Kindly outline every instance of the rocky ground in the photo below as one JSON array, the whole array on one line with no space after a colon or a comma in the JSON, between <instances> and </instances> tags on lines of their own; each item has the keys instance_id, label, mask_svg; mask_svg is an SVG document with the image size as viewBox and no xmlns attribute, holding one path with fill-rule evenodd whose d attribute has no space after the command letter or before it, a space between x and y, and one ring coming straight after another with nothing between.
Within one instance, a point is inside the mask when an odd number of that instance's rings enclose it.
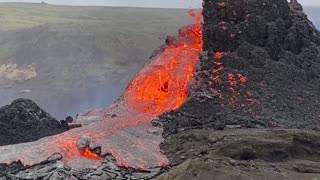
<instances>
[{"instance_id":1,"label":"rocky ground","mask_svg":"<svg viewBox=\"0 0 320 180\"><path fill-rule=\"evenodd\" d=\"M319 139L320 135L319 131L294 130L278 129L234 129L234 127L229 127L223 131L203 130L188 130L168 137L162 147L162 148L174 166L168 173L160 175L157 179L162 180L172 179L177 180L191 179L200 180L208 179L209 180L229 180L233 179L242 180L270 179L285 180L315 180L320 179L320 167L319 163L320 153Z\"/></svg>"},{"instance_id":2,"label":"rocky ground","mask_svg":"<svg viewBox=\"0 0 320 180\"><path fill-rule=\"evenodd\" d=\"M116 179L120 180L127 179L137 180L142 179L154 179L165 170L157 168L146 171L141 171L123 168L117 166L114 159L110 156L106 156L103 165L102 165L95 169L91 168L79 170L74 170L67 167L60 160L61 156L57 155L53 155L51 158L41 164L30 167L25 167L19 163L13 164L11 167L0 165L0 180L34 180L38 179L55 180L75 180L79 179L94 180L112 180Z\"/></svg>"}]
</instances>

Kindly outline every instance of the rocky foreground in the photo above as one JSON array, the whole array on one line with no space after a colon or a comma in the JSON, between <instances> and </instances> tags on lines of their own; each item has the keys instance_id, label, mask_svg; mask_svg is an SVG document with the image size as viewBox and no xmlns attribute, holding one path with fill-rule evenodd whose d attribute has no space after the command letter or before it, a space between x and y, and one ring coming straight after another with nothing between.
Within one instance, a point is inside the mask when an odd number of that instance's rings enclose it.
<instances>
[{"instance_id":1,"label":"rocky foreground","mask_svg":"<svg viewBox=\"0 0 320 180\"><path fill-rule=\"evenodd\" d=\"M287 0L239 0L235 1L219 0L205 0L203 12L204 18L203 33L204 49L195 79L191 84L188 101L177 111L167 113L152 122L155 126L164 127L165 142L160 146L164 153L170 161L170 167L140 171L118 167L112 157L108 155L100 167L76 171L67 167L60 161L61 156L55 154L42 164L24 168L23 164L15 163L10 166L4 165L0 166L0 179L144 179L173 179L226 180L230 179L303 180L316 180L320 179L320 79L320 34L302 11L301 5L294 1L288 4Z\"/></svg>"},{"instance_id":2,"label":"rocky foreground","mask_svg":"<svg viewBox=\"0 0 320 180\"><path fill-rule=\"evenodd\" d=\"M272 179L281 180L318 180L320 177L320 145L319 141L320 135L318 131L295 130L275 129L227 129L222 131L202 130L190 130L168 137L162 148L168 156L174 167L167 173L161 175L156 179L163 180L171 179L180 180L190 179L201 180L207 179L218 180L229 180L233 179L242 180Z\"/></svg>"}]
</instances>

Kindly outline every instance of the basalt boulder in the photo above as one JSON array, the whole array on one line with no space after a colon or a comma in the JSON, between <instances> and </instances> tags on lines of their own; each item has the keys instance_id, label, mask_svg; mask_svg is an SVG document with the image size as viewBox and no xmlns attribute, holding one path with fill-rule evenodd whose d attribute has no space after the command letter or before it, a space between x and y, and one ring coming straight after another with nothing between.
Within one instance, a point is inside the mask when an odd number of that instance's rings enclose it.
<instances>
[{"instance_id":1,"label":"basalt boulder","mask_svg":"<svg viewBox=\"0 0 320 180\"><path fill-rule=\"evenodd\" d=\"M52 135L60 133L65 131L65 128L61 127L56 119L55 119L48 113L39 107L36 103L31 100L27 99L17 99L9 105L0 108L0 145L5 145L21 143L27 142L34 141L43 137Z\"/></svg>"}]
</instances>

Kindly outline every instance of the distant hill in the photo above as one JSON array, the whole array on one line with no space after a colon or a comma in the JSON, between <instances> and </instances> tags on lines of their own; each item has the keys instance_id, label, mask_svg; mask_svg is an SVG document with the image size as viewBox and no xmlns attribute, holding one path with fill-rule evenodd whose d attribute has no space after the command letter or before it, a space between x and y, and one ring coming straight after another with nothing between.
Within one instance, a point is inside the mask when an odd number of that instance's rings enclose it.
<instances>
[{"instance_id":1,"label":"distant hill","mask_svg":"<svg viewBox=\"0 0 320 180\"><path fill-rule=\"evenodd\" d=\"M108 105L121 95L122 91L133 76L147 61L153 50L162 44L166 36L177 32L179 28L191 22L187 14L187 10L165 9L125 8L101 7L81 7L59 6L40 4L16 3L0 3L0 76L11 70L9 78L14 79L12 75L18 76L25 75L33 77L36 72L37 77L24 81L0 80L0 106L7 104L18 97L30 98L55 116L61 118L69 114L73 115L90 107ZM31 69L30 73L22 69ZM7 64L17 64L17 66L9 65Z\"/></svg>"}]
</instances>

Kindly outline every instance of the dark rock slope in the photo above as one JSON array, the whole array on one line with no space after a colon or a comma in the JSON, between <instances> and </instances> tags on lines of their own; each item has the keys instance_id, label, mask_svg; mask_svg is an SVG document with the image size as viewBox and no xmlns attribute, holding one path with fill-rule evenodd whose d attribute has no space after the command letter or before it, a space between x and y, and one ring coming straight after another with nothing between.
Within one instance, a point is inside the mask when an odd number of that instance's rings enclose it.
<instances>
[{"instance_id":1,"label":"dark rock slope","mask_svg":"<svg viewBox=\"0 0 320 180\"><path fill-rule=\"evenodd\" d=\"M215 0L205 0L203 12L204 18L204 27L203 31L204 49L198 71L196 84L201 84L191 90L190 99L179 111L164 115L162 119L164 124L166 135L182 130L202 127L220 129L228 125L237 125L250 128L272 128L276 127L287 128L297 128L320 129L320 37L319 32L307 18L301 10L301 5L294 3L288 4L287 0L239 0L235 1Z\"/></svg>"},{"instance_id":2,"label":"dark rock slope","mask_svg":"<svg viewBox=\"0 0 320 180\"><path fill-rule=\"evenodd\" d=\"M30 100L26 99L18 99L14 101L13 100L12 104L0 108L0 145L4 145L20 143L34 141L38 139L43 137L60 133L66 130L60 127L59 126L59 122L56 120L49 114L37 106L37 104Z\"/></svg>"}]
</instances>

